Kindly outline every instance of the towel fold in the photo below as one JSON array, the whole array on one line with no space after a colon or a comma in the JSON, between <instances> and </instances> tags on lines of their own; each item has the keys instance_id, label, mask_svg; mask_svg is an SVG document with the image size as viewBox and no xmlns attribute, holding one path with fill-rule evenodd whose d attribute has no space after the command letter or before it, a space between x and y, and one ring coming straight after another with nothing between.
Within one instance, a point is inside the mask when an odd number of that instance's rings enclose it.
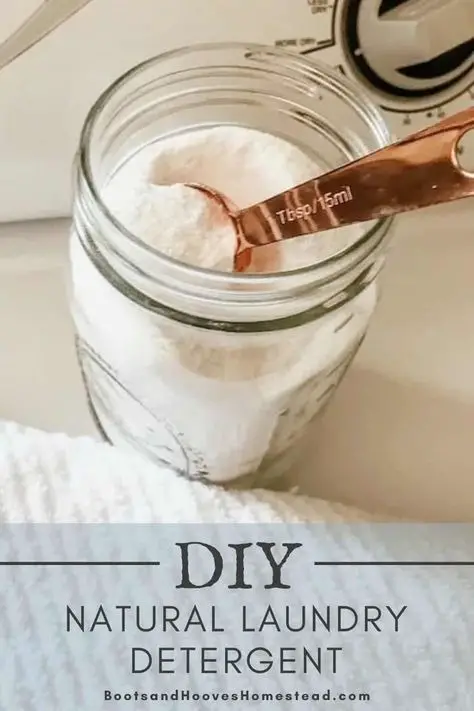
<instances>
[{"instance_id":1,"label":"towel fold","mask_svg":"<svg viewBox=\"0 0 474 711\"><path fill-rule=\"evenodd\" d=\"M188 523L212 522L227 523L235 522L288 523L355 521L373 520L373 516L352 508L305 496L260 490L246 491L233 491L186 480L168 470L145 462L142 458L88 438L71 438L62 434L50 434L7 422L0 425L0 520L4 523L34 522L39 523L95 523L104 522L127 523L175 522Z\"/></svg>"}]
</instances>

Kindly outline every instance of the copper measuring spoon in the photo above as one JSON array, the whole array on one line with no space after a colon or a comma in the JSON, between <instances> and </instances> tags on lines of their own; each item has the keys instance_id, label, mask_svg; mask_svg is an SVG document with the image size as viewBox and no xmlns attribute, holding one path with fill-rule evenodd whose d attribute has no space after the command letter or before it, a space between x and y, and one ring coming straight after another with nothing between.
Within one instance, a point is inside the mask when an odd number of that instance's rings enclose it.
<instances>
[{"instance_id":1,"label":"copper measuring spoon","mask_svg":"<svg viewBox=\"0 0 474 711\"><path fill-rule=\"evenodd\" d=\"M395 143L261 202L240 210L225 196L213 188L197 183L186 184L199 190L220 204L232 221L236 231L236 247L234 259L234 271L243 272L249 267L253 250L261 246L346 225L367 221L456 200L474 195L474 173L467 172L459 164L456 149L461 138L474 127L474 107L458 113L432 126Z\"/></svg>"}]
</instances>

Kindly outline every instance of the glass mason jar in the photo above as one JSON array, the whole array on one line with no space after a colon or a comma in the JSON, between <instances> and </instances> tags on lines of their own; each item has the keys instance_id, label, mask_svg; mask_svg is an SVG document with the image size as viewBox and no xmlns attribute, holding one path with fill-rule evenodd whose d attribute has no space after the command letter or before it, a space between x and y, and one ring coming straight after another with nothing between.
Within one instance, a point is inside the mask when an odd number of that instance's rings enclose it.
<instances>
[{"instance_id":1,"label":"glass mason jar","mask_svg":"<svg viewBox=\"0 0 474 711\"><path fill-rule=\"evenodd\" d=\"M363 92L333 70L302 57L269 47L240 44L207 44L169 52L135 67L107 89L91 110L85 122L76 159L74 215L71 240L72 310L77 337L77 352L91 411L104 438L116 445L129 448L187 478L235 486L268 486L289 472L302 435L330 399L363 340L377 301L377 277L384 261L390 218L366 224L351 247L316 264L289 272L266 274L235 274L215 272L177 262L147 245L121 225L101 199L102 189L116 170L134 153L160 138L222 124L248 127L277 135L298 146L326 171L388 144L391 138L379 112Z\"/></svg>"}]
</instances>

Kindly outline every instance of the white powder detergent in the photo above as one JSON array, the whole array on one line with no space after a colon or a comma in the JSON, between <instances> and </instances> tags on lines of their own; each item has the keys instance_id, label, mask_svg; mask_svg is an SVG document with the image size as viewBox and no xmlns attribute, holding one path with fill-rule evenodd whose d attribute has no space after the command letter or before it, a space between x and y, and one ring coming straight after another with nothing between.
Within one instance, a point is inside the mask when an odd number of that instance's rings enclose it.
<instances>
[{"instance_id":1,"label":"white powder detergent","mask_svg":"<svg viewBox=\"0 0 474 711\"><path fill-rule=\"evenodd\" d=\"M227 333L184 325L132 302L102 276L87 256L76 234L72 236L71 251L75 318L80 359L91 404L103 431L113 443L134 448L183 475L213 482L227 482L259 472L274 475L283 469L284 453L298 441L309 423L327 402L362 341L376 302L376 284L371 284L351 301L311 322L288 330L257 333ZM322 171L301 149L275 136L242 127L224 126L198 130L156 141L124 163L104 187L102 197L110 212L129 232L158 251L180 262L222 272L232 271L235 242L235 230L218 203L182 183L199 182L220 190L241 209L319 175ZM292 240L253 252L252 271L289 271L319 262L356 242L362 235L361 226L352 226Z\"/></svg>"}]
</instances>

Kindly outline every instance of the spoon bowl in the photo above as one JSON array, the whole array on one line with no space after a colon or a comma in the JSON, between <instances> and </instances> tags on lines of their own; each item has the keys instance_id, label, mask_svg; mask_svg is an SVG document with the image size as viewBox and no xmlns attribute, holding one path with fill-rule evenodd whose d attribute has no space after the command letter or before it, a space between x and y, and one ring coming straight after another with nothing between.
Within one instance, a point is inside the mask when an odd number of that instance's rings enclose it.
<instances>
[{"instance_id":1,"label":"spoon bowl","mask_svg":"<svg viewBox=\"0 0 474 711\"><path fill-rule=\"evenodd\" d=\"M216 189L200 183L186 183L186 186L197 190L204 194L206 198L212 200L218 204L225 213L231 222L235 232L236 240L236 246L234 256L234 272L246 272L250 266L252 258L251 249L251 245L246 243L245 235L242 229L239 217L241 212L232 200Z\"/></svg>"}]
</instances>

